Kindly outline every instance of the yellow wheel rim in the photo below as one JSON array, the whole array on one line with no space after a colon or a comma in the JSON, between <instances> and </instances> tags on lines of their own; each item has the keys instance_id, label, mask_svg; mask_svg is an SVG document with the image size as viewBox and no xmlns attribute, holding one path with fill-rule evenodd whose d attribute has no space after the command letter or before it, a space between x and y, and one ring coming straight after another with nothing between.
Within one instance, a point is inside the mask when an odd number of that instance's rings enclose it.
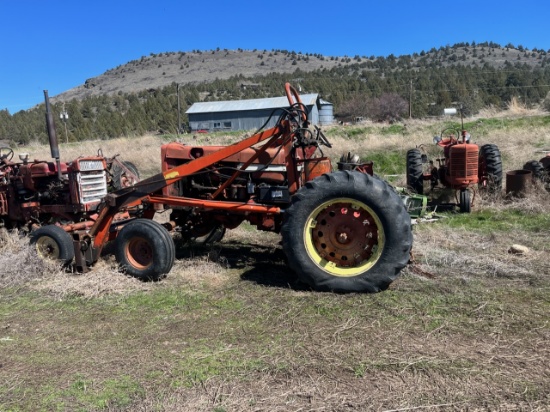
<instances>
[{"instance_id":1,"label":"yellow wheel rim","mask_svg":"<svg viewBox=\"0 0 550 412\"><path fill-rule=\"evenodd\" d=\"M320 205L308 216L304 230L304 242L307 253L317 266L330 275L341 277L350 277L359 275L369 270L379 259L384 249L385 237L383 226L378 216L372 209L362 202L348 198L335 198Z\"/></svg>"},{"instance_id":2,"label":"yellow wheel rim","mask_svg":"<svg viewBox=\"0 0 550 412\"><path fill-rule=\"evenodd\" d=\"M60 250L59 246L55 240L47 236L41 236L36 242L36 250L38 255L43 259L56 260L60 258Z\"/></svg>"}]
</instances>

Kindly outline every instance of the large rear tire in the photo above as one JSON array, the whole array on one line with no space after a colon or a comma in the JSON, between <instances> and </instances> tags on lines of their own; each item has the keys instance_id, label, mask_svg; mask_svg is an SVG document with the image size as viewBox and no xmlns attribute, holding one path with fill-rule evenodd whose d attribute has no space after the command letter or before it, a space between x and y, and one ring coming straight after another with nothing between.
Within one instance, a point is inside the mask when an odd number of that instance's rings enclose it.
<instances>
[{"instance_id":1,"label":"large rear tire","mask_svg":"<svg viewBox=\"0 0 550 412\"><path fill-rule=\"evenodd\" d=\"M481 187L488 190L491 192L497 192L501 190L502 186L502 180L503 176L501 155L497 145L493 144L488 144L481 146L479 153L478 175L480 188Z\"/></svg>"},{"instance_id":2,"label":"large rear tire","mask_svg":"<svg viewBox=\"0 0 550 412\"><path fill-rule=\"evenodd\" d=\"M162 277L170 271L173 265L175 258L175 246L171 237L166 228L154 221L147 219L136 219L123 227L115 240L115 257L121 268L130 275L146 280L156 280Z\"/></svg>"},{"instance_id":3,"label":"large rear tire","mask_svg":"<svg viewBox=\"0 0 550 412\"><path fill-rule=\"evenodd\" d=\"M421 150L417 149L411 149L407 152L406 167L406 171L407 185L409 189L418 194L423 194L423 170Z\"/></svg>"},{"instance_id":4,"label":"large rear tire","mask_svg":"<svg viewBox=\"0 0 550 412\"><path fill-rule=\"evenodd\" d=\"M69 234L59 226L53 225L48 225L39 228L31 233L30 243L36 251L39 257L44 260L59 261L65 265L68 265L74 259L74 249L72 240Z\"/></svg>"},{"instance_id":5,"label":"large rear tire","mask_svg":"<svg viewBox=\"0 0 550 412\"><path fill-rule=\"evenodd\" d=\"M378 292L386 289L408 262L412 243L412 235L410 218L400 197L386 182L356 171L339 171L318 177L304 186L293 196L291 206L286 210L282 229L283 245L289 264L303 282L320 291L347 292Z\"/></svg>"}]
</instances>

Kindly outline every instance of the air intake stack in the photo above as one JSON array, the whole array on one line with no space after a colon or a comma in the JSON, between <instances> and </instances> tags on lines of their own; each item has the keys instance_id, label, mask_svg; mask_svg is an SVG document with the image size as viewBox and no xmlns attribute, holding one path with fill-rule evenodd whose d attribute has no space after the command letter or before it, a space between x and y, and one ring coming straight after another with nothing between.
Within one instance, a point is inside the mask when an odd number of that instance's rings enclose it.
<instances>
[{"instance_id":1,"label":"air intake stack","mask_svg":"<svg viewBox=\"0 0 550 412\"><path fill-rule=\"evenodd\" d=\"M62 180L62 173L61 169L59 148L53 116L50 106L48 91L44 90L45 101L46 109L46 119L47 129L52 158L54 158L56 162L56 166L59 180Z\"/></svg>"}]
</instances>

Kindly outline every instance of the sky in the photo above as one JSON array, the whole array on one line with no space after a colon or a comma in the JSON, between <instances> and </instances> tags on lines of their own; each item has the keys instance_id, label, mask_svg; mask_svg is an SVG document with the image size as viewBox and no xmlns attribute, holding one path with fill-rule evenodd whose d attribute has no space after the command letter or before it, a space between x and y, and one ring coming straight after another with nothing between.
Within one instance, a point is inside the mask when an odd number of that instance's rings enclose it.
<instances>
[{"instance_id":1,"label":"sky","mask_svg":"<svg viewBox=\"0 0 550 412\"><path fill-rule=\"evenodd\" d=\"M108 70L152 53L220 49L282 49L305 53L318 53L328 56L399 56L463 42L478 42L492 41L503 46L510 44L550 51L550 0L463 0L459 1L405 0L386 1L358 0L275 2L260 0L157 0L153 1L121 0L68 1L64 0L0 0L0 93L0 110L6 109L12 114L43 102L43 90L48 90L51 97L84 83L86 79L100 75Z\"/></svg>"}]
</instances>

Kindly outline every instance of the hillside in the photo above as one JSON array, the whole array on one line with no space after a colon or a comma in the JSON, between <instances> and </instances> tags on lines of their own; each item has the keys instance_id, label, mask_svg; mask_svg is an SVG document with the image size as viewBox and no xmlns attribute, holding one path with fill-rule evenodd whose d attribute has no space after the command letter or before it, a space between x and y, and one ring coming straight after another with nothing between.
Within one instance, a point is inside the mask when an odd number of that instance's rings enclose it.
<instances>
[{"instance_id":1,"label":"hillside","mask_svg":"<svg viewBox=\"0 0 550 412\"><path fill-rule=\"evenodd\" d=\"M70 115L64 128L67 141L116 138L122 136L140 136L145 133L166 134L184 130L187 119L185 112L193 103L201 101L238 100L282 96L285 82L289 81L304 93L316 93L333 104L335 117L342 122L357 116L377 121L392 122L411 117L418 119L439 116L443 108L459 104L466 116L474 115L484 108L506 109L513 100L528 108L550 110L550 58L547 51L508 45L503 47L490 42L479 44L463 43L401 56L348 56L338 57L282 50L221 50L161 53L131 61L90 79L84 80L82 85L52 98L52 106L57 118L63 109ZM12 115L0 110L0 139L15 145L47 140L44 124L44 104Z\"/></svg>"},{"instance_id":2,"label":"hillside","mask_svg":"<svg viewBox=\"0 0 550 412\"><path fill-rule=\"evenodd\" d=\"M340 58L281 51L272 51L226 50L179 52L169 52L144 56L138 60L134 60L110 70L101 75L86 80L83 85L79 86L57 96L60 99L81 98L119 92L132 93L148 89L162 88L173 83L186 84L193 84L207 82L239 76L246 78L265 75L272 73L292 73L298 68L307 72L325 68L329 69L343 65L349 64L352 60L346 57Z\"/></svg>"},{"instance_id":3,"label":"hillside","mask_svg":"<svg viewBox=\"0 0 550 412\"><path fill-rule=\"evenodd\" d=\"M373 72L382 68L409 69L416 70L427 67L467 66L471 67L488 65L495 68L502 68L507 63L524 63L532 67L540 67L549 61L546 51L534 49L529 51L521 46L501 46L490 42L478 44L461 43L397 57L393 55L385 56L331 56L282 50L234 50L220 49L208 51L169 52L145 56L114 68L98 76L85 80L83 84L58 95L56 99L63 100L78 99L105 94L124 93L133 93L144 90L162 88L173 83L190 84L206 83L238 76L245 78L268 75L272 73L293 73L298 69L304 72L310 72L324 69L328 70L340 67L348 67L365 69Z\"/></svg>"}]
</instances>

